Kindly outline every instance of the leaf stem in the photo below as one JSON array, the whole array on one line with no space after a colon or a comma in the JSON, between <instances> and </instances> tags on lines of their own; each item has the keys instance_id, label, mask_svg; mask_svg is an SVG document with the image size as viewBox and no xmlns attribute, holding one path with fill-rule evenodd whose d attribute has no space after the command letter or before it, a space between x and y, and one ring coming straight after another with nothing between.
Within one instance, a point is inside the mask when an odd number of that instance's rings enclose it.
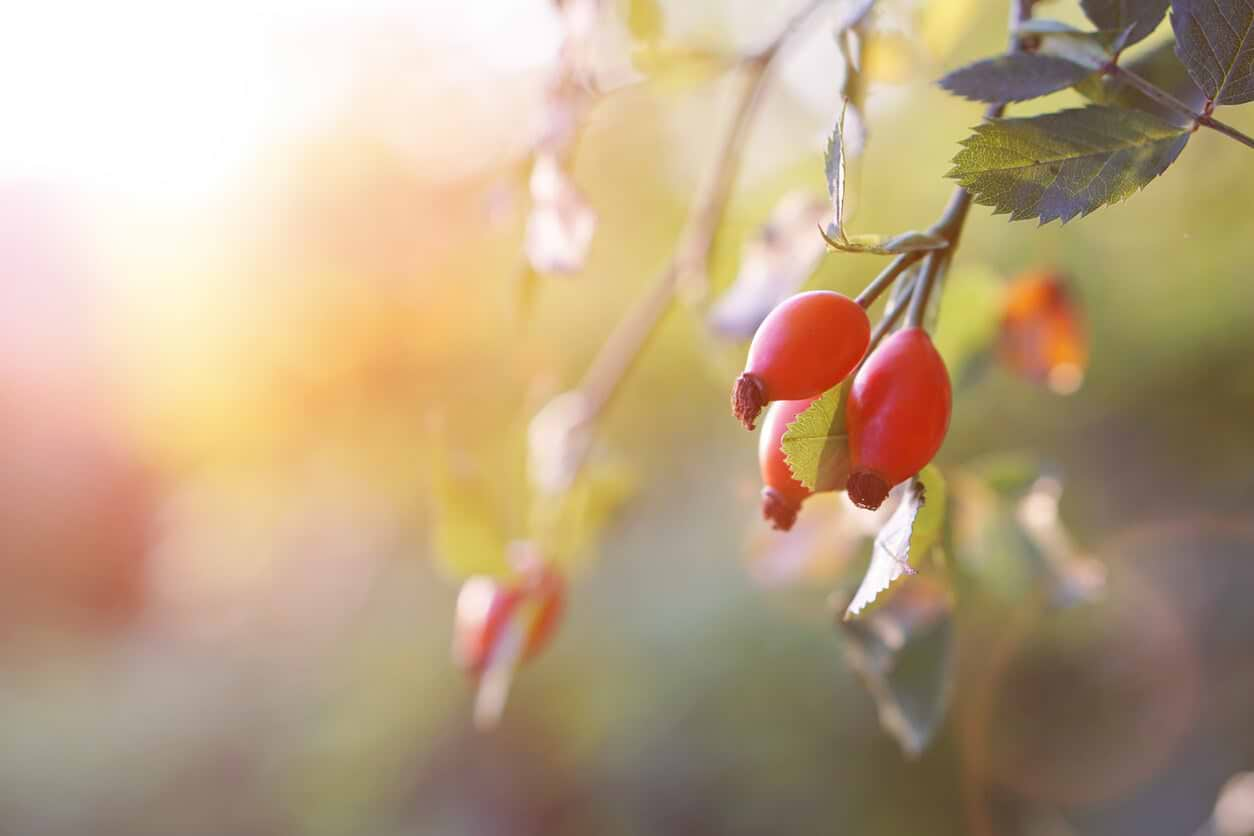
<instances>
[{"instance_id":1,"label":"leaf stem","mask_svg":"<svg viewBox=\"0 0 1254 836\"><path fill-rule=\"evenodd\" d=\"M1216 119L1210 115L1203 114L1196 118L1197 124L1210 128L1239 142L1248 147L1254 148L1254 138L1249 136L1227 124Z\"/></svg>"},{"instance_id":2,"label":"leaf stem","mask_svg":"<svg viewBox=\"0 0 1254 836\"><path fill-rule=\"evenodd\" d=\"M1235 140L1254 149L1254 139L1229 125L1216 119L1208 112L1199 113L1193 107L1134 72L1113 63L1107 68L1110 74L1121 79L1150 99L1192 118L1196 124L1210 128Z\"/></svg>"},{"instance_id":3,"label":"leaf stem","mask_svg":"<svg viewBox=\"0 0 1254 836\"><path fill-rule=\"evenodd\" d=\"M899 255L891 262L869 283L855 299L855 302L864 308L869 308L885 290L892 286L901 274L925 255L925 251L914 251Z\"/></svg>"},{"instance_id":4,"label":"leaf stem","mask_svg":"<svg viewBox=\"0 0 1254 836\"><path fill-rule=\"evenodd\" d=\"M924 322L928 305L932 291L946 259L944 252L936 252L930 254L923 267L920 277L916 282L911 295L907 320L907 327L920 328L924 327Z\"/></svg>"},{"instance_id":5,"label":"leaf stem","mask_svg":"<svg viewBox=\"0 0 1254 836\"><path fill-rule=\"evenodd\" d=\"M893 327L910 305L910 301L913 297L913 291L918 283L918 277L911 277L902 294L890 304L873 330L864 357L869 357L885 336L891 331Z\"/></svg>"}]
</instances>

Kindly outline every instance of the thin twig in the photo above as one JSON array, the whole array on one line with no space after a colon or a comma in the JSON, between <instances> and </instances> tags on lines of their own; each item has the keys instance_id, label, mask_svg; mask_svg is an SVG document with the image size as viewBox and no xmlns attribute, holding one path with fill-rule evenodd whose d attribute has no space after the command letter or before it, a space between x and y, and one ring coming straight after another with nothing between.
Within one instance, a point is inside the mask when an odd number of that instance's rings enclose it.
<instances>
[{"instance_id":1,"label":"thin twig","mask_svg":"<svg viewBox=\"0 0 1254 836\"><path fill-rule=\"evenodd\" d=\"M826 0L808 0L764 48L742 61L743 83L729 127L721 142L710 176L690 211L689 220L672 256L645 294L619 323L592 361L579 386L586 399L586 422L591 423L607 407L669 307L681 282L696 271L703 271L738 172L741 154L771 76L771 68L782 47L801 27L808 18L825 4Z\"/></svg>"},{"instance_id":2,"label":"thin twig","mask_svg":"<svg viewBox=\"0 0 1254 836\"><path fill-rule=\"evenodd\" d=\"M925 255L925 251L915 251L901 254L886 266L884 270L871 281L855 299L855 302L864 308L869 308L885 290L891 286L903 272Z\"/></svg>"},{"instance_id":3,"label":"thin twig","mask_svg":"<svg viewBox=\"0 0 1254 836\"><path fill-rule=\"evenodd\" d=\"M901 316L907 309L913 296L914 285L919 279L913 276L908 279L903 289L903 293L888 306L875 327L871 333L864 359L870 356L877 346L892 329Z\"/></svg>"},{"instance_id":4,"label":"thin twig","mask_svg":"<svg viewBox=\"0 0 1254 836\"><path fill-rule=\"evenodd\" d=\"M952 259L962 233L973 197L965 188L959 187L955 191L941 217L931 231L949 242L948 248L929 254L922 275L915 282L909 320L910 324L921 326L933 288L939 277ZM1009 19L1009 52L1021 52L1022 46L1016 32L1030 16L1034 0L1012 0ZM989 105L985 112L985 119L999 118L1005 111L1005 102Z\"/></svg>"},{"instance_id":5,"label":"thin twig","mask_svg":"<svg viewBox=\"0 0 1254 836\"><path fill-rule=\"evenodd\" d=\"M1105 69L1113 76L1119 78L1149 98L1192 118L1196 124L1213 129L1249 147L1254 148L1254 139L1229 125L1216 119L1209 113L1199 113L1191 106L1134 72L1113 63Z\"/></svg>"}]
</instances>

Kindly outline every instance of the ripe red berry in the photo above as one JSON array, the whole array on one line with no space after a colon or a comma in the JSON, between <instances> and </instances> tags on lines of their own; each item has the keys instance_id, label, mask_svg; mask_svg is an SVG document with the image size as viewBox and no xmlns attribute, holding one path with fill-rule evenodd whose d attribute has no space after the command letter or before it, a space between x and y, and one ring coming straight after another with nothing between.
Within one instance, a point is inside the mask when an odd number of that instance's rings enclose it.
<instances>
[{"instance_id":1,"label":"ripe red berry","mask_svg":"<svg viewBox=\"0 0 1254 836\"><path fill-rule=\"evenodd\" d=\"M518 660L523 661L533 656L547 644L564 604L565 585L561 575L544 565L509 583L503 583L491 577L477 576L469 578L463 585L458 597L455 619L453 655L458 664L470 673L481 674L492 660L493 655L502 648L505 638L513 631L522 631L514 637L522 642Z\"/></svg>"},{"instance_id":2,"label":"ripe red berry","mask_svg":"<svg viewBox=\"0 0 1254 836\"><path fill-rule=\"evenodd\" d=\"M846 408L852 468L847 484L850 499L860 507L875 509L883 502L892 487L915 474L930 462L942 444L948 427L951 408L951 388L947 371L927 332L912 326L892 334L870 356L853 379Z\"/></svg>"},{"instance_id":3,"label":"ripe red berry","mask_svg":"<svg viewBox=\"0 0 1254 836\"><path fill-rule=\"evenodd\" d=\"M789 424L818 398L809 398L801 400L777 401L771 405L764 420L759 439L759 462L763 484L762 497L762 517L771 521L775 529L787 531L794 525L801 503L813 492L793 477L781 446L781 440ZM847 469L839 473L823 474L819 486L820 490L832 490L843 486L847 475ZM847 467L848 457L841 457L834 461L839 466Z\"/></svg>"},{"instance_id":4,"label":"ripe red berry","mask_svg":"<svg viewBox=\"0 0 1254 836\"><path fill-rule=\"evenodd\" d=\"M750 430L765 403L778 400L796 400L816 396L842 381L863 357L869 341L870 323L862 307L844 295L829 291L812 291L793 296L776 307L760 325L751 343L745 369L736 382L731 398L733 414Z\"/></svg>"},{"instance_id":5,"label":"ripe red berry","mask_svg":"<svg viewBox=\"0 0 1254 836\"><path fill-rule=\"evenodd\" d=\"M1009 284L1004 297L998 343L998 353L1004 365L1015 374L1047 385L1059 394L1068 394L1077 390L1082 382L1087 361L1087 340L1080 310L1068 291L1063 276L1052 270L1037 269L1024 272Z\"/></svg>"}]
</instances>

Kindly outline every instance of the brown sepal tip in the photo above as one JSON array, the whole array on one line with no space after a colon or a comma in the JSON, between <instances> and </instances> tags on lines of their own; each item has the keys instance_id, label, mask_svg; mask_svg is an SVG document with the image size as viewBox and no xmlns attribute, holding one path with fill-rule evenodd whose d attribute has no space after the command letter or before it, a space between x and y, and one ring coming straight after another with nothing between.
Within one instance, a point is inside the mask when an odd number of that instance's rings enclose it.
<instances>
[{"instance_id":1,"label":"brown sepal tip","mask_svg":"<svg viewBox=\"0 0 1254 836\"><path fill-rule=\"evenodd\" d=\"M773 488L767 487L762 490L762 510L763 518L770 521L774 529L782 531L788 531L793 527L800 507L799 503L791 502L779 492Z\"/></svg>"},{"instance_id":2,"label":"brown sepal tip","mask_svg":"<svg viewBox=\"0 0 1254 836\"><path fill-rule=\"evenodd\" d=\"M764 388L760 379L751 373L746 372L741 374L737 379L732 392L731 401L733 415L749 430L754 429L754 423L767 402Z\"/></svg>"},{"instance_id":3,"label":"brown sepal tip","mask_svg":"<svg viewBox=\"0 0 1254 836\"><path fill-rule=\"evenodd\" d=\"M879 508L888 496L891 487L881 475L873 471L867 470L856 470L850 474L847 484L847 490L850 500L859 507L869 510L875 510Z\"/></svg>"}]
</instances>

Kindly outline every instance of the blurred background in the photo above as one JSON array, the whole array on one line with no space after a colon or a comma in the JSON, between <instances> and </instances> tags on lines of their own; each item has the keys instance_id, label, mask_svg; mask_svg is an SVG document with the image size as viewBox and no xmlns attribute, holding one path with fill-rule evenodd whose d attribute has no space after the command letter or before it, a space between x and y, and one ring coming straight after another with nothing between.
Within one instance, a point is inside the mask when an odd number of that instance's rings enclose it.
<instances>
[{"instance_id":1,"label":"blurred background","mask_svg":"<svg viewBox=\"0 0 1254 836\"><path fill-rule=\"evenodd\" d=\"M811 500L796 531L776 536L759 519L755 441L728 416L727 390L743 362L747 333L716 314L777 204L799 191L825 202L822 151L842 96L844 61L831 38L836 2L790 42L747 144L704 286L681 295L597 424L584 469L559 492L527 469L530 417L583 375L599 345L667 261L723 132L739 83L725 62L762 46L795 10L791 4L732 0L591 3L585 19L546 0L348 0L91 4L53 0L7 10L0 45L0 649L0 835L539 834L1174 834L1250 832L1251 785L1233 777L1254 767L1254 300L1248 263L1254 166L1247 150L1214 134L1196 134L1178 163L1134 199L1063 227L1016 223L973 209L938 327L957 381L952 429L938 462L950 485L949 604L915 671L880 663L902 649L898 633L837 627L828 597L850 592L869 553L868 521L830 496ZM953 190L942 174L981 110L936 88L939 75L1005 46L1003 0L886 1L862 53L865 149L851 164L852 228L885 233L930 225ZM569 602L550 647L520 672L497 729L473 726L474 684L448 658L458 584L471 572L505 573L508 542L535 538L570 576ZM1040 266L1063 274L1088 336L1083 386L1065 396L995 359L986 289ZM828 254L805 285L855 293L884 263L878 256ZM899 744L902 715L928 740L913 758ZM1081 25L1078 4L1057 0L1039 12ZM1070 91L1014 112L1082 104ZM1251 132L1254 110L1223 115ZM1171 40L1166 22L1141 52Z\"/></svg>"}]
</instances>

